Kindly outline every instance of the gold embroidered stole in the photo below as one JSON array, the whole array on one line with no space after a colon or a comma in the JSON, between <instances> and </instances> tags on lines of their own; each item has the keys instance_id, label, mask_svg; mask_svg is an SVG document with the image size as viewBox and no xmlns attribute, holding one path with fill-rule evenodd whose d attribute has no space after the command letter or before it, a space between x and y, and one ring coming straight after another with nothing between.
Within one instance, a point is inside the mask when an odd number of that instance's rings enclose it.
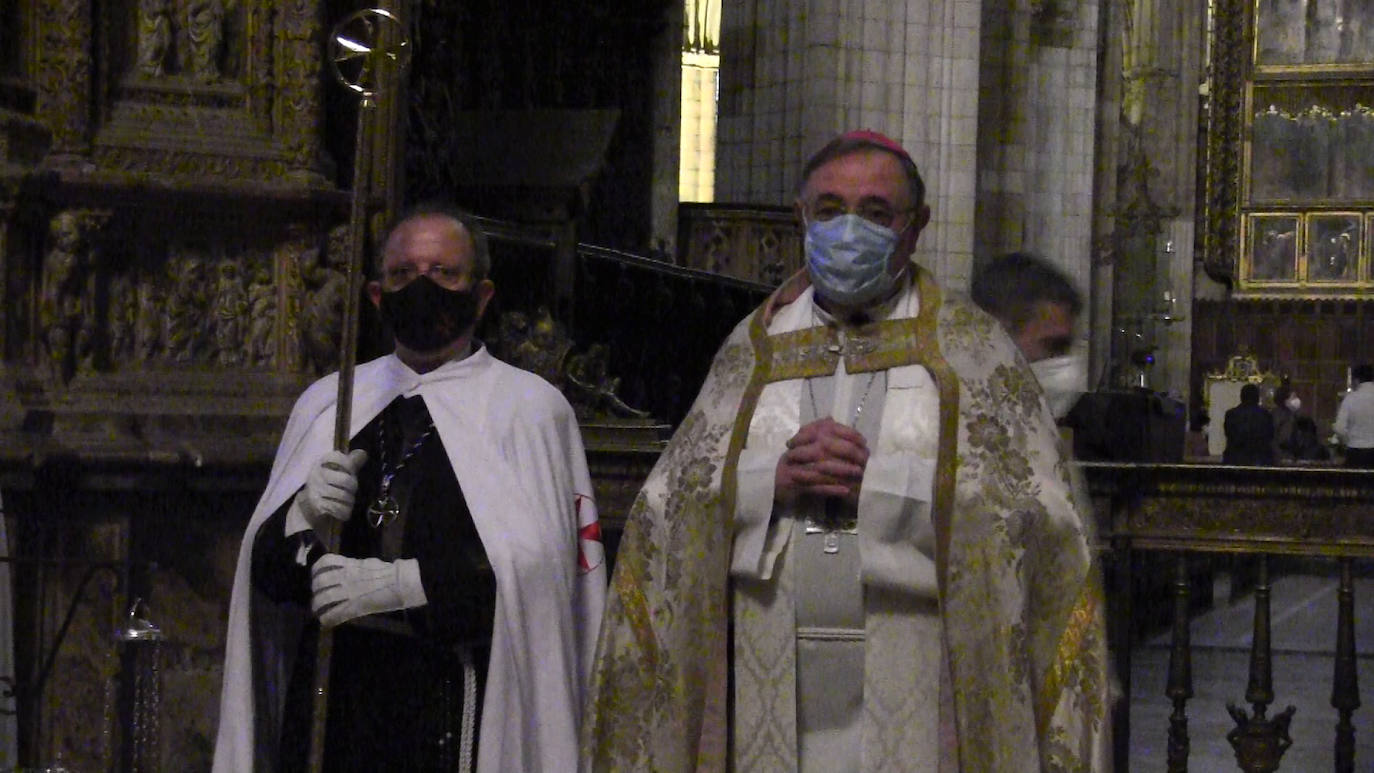
<instances>
[{"instance_id":1,"label":"gold embroidered stole","mask_svg":"<svg viewBox=\"0 0 1374 773\"><path fill-rule=\"evenodd\" d=\"M941 297L930 275L917 267L916 282L919 304L917 317L886 320L848 330L842 342L837 329L822 325L768 336L766 314L757 314L750 329L758 360L733 432L722 494L729 499L735 491L734 469L764 388L773 383L834 375L841 356L850 374L923 366L932 377L939 395L939 431L931 513L937 538L936 567L943 593L954 488L959 390L956 379L940 352L935 332ZM941 675L946 674L938 612L934 605L903 593L869 587L865 589L866 642L863 731L864 771L905 770L918 761L934 771L939 751L932 739L932 716L938 723ZM797 771L796 671L793 578L788 561L789 546L777 562L771 582L736 580L732 594L734 626L733 654L734 712L732 727L734 769L753 771ZM912 408L889 393L893 415ZM923 602L926 614L915 614Z\"/></svg>"}]
</instances>

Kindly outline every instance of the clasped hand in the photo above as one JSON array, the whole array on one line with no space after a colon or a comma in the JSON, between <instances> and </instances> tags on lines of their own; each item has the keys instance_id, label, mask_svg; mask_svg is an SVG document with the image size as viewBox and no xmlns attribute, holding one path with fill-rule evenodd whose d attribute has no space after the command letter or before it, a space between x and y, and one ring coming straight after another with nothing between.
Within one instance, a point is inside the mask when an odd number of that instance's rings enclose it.
<instances>
[{"instance_id":1,"label":"clasped hand","mask_svg":"<svg viewBox=\"0 0 1374 773\"><path fill-rule=\"evenodd\" d=\"M364 450L356 449L346 453L335 450L324 454L310 471L303 489L297 495L293 505L307 525L317 530L323 528L333 520L347 521L352 515L358 484L357 473L367 461L368 455ZM295 518L288 516L289 522Z\"/></svg>"},{"instance_id":2,"label":"clasped hand","mask_svg":"<svg viewBox=\"0 0 1374 773\"><path fill-rule=\"evenodd\" d=\"M828 417L804 425L786 444L787 449L780 458L775 471L775 501L789 505L803 496L838 498L856 506L869 455L865 438L856 430Z\"/></svg>"}]
</instances>

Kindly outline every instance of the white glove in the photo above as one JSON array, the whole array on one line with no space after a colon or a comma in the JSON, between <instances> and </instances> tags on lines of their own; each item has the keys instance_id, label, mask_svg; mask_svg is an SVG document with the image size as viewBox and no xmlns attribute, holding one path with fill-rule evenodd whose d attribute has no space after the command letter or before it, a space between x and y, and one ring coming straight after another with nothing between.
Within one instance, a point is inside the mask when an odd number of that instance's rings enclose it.
<instances>
[{"instance_id":1,"label":"white glove","mask_svg":"<svg viewBox=\"0 0 1374 773\"><path fill-rule=\"evenodd\" d=\"M346 454L336 450L323 455L309 473L304 487L295 497L287 516L285 532L288 537L309 528L320 529L328 524L330 519L346 522L351 516L358 486L357 474L368 458L366 451L355 449Z\"/></svg>"},{"instance_id":2,"label":"white glove","mask_svg":"<svg viewBox=\"0 0 1374 773\"><path fill-rule=\"evenodd\" d=\"M312 597L311 608L323 627L332 627L358 617L427 605L427 600L421 582L418 559L387 561L375 558L359 559L329 553L320 557L313 566L311 579Z\"/></svg>"}]
</instances>

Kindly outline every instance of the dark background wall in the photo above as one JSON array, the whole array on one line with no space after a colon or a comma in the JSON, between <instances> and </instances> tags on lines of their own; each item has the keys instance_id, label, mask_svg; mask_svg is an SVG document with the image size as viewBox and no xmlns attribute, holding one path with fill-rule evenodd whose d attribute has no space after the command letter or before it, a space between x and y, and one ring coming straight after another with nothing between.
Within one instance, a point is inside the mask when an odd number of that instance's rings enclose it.
<instances>
[{"instance_id":1,"label":"dark background wall","mask_svg":"<svg viewBox=\"0 0 1374 773\"><path fill-rule=\"evenodd\" d=\"M590 0L476 0L461 2L426 0L414 5L412 28L416 46L409 81L410 96L405 125L404 187L409 200L455 197L479 214L498 215L482 197L463 193L471 181L463 179L463 163L473 149L453 146L451 129L468 111L547 110L616 110L620 113L602 171L585 193L585 211L578 212L578 237L585 242L639 252L649 247L653 154L654 56L673 19L680 25L681 4L658 0L625 0L612 4ZM529 140L556 146L570 138L552 132Z\"/></svg>"}]
</instances>

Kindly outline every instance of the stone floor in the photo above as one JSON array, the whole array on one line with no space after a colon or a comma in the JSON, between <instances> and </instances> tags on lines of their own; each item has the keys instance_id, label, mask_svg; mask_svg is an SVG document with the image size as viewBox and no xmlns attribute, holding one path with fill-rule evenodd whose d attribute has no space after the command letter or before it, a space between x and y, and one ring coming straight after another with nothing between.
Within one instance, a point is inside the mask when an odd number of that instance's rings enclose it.
<instances>
[{"instance_id":1,"label":"stone floor","mask_svg":"<svg viewBox=\"0 0 1374 773\"><path fill-rule=\"evenodd\" d=\"M1336 629L1338 579L1324 565L1277 566L1272 581L1271 605L1274 701L1266 713L1271 717L1291 704L1297 709L1289 731L1294 743L1284 756L1281 770L1301 773L1333 770L1334 726L1338 717L1330 702ZM1250 711L1245 701L1253 620L1253 593L1231 594L1227 574L1218 574L1211 609L1197 613L1191 623L1193 692L1187 708L1190 743L1189 770L1206 773L1241 770L1225 737L1236 724L1225 708L1229 701ZM1168 724L1173 705L1165 695L1170 638L1167 631L1139 642L1132 651L1130 771L1165 771ZM1357 571L1355 595L1356 648L1358 655L1358 679L1364 705L1353 717L1356 733L1356 771L1374 770L1374 656L1374 569L1362 564Z\"/></svg>"}]
</instances>

